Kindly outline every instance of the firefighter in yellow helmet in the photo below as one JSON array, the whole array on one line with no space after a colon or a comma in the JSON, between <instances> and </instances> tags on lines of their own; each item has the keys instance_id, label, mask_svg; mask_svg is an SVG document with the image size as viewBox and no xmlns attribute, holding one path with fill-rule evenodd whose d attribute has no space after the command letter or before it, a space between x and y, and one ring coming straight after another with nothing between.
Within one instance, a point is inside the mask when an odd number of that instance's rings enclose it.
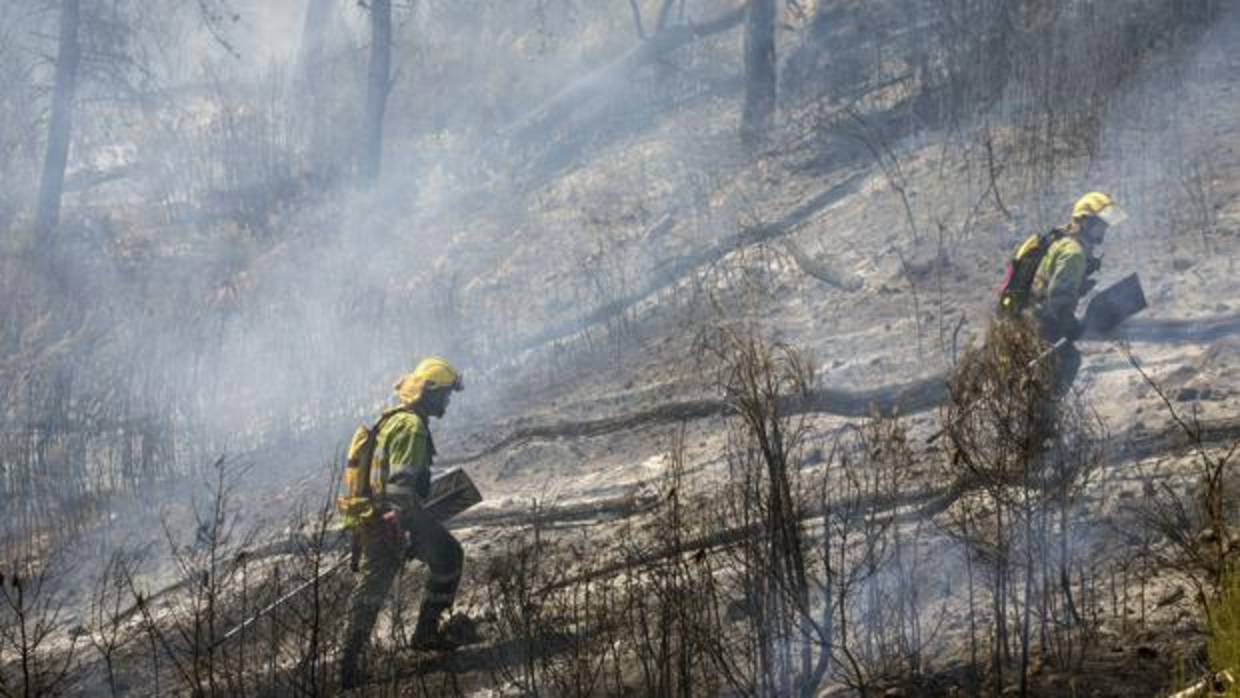
<instances>
[{"instance_id":1,"label":"firefighter in yellow helmet","mask_svg":"<svg viewBox=\"0 0 1240 698\"><path fill-rule=\"evenodd\" d=\"M400 406L385 413L378 432L373 461L384 481L375 494L374 513L357 526L361 557L349 599L349 615L340 668L342 687L349 688L363 683L360 665L361 655L370 638L379 610L407 556L428 564L430 574L421 605L413 639L416 648L445 651L456 647L439 629L440 616L453 604L463 565L463 548L453 535L423 507L431 484L431 463L436 451L428 426L429 417L443 418L453 392L464 389L462 375L441 357L424 358L412 372L402 377L394 387Z\"/></svg>"},{"instance_id":2,"label":"firefighter in yellow helmet","mask_svg":"<svg viewBox=\"0 0 1240 698\"><path fill-rule=\"evenodd\" d=\"M1095 285L1091 277L1102 265L1095 253L1103 242L1109 228L1125 219L1125 215L1109 195L1101 192L1090 192L1081 197L1073 207L1070 223L1042 235L1032 235L1024 241L1013 256L1007 281L1000 299L1000 314L1030 313L1036 321L1042 338L1051 344L1065 337L1070 342L1058 352L1057 387L1062 392L1070 387L1080 367L1082 357L1072 342L1081 336L1083 328L1075 313L1079 300Z\"/></svg>"}]
</instances>

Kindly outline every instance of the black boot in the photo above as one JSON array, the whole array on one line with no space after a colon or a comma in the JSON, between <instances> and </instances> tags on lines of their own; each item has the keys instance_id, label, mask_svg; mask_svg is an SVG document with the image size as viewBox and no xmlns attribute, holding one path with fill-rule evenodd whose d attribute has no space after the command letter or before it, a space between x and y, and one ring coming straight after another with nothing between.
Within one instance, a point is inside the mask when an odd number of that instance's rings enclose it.
<instances>
[{"instance_id":1,"label":"black boot","mask_svg":"<svg viewBox=\"0 0 1240 698\"><path fill-rule=\"evenodd\" d=\"M439 617L442 611L424 607L420 613L411 644L414 649L427 651L450 652L458 649L458 644L439 630Z\"/></svg>"}]
</instances>

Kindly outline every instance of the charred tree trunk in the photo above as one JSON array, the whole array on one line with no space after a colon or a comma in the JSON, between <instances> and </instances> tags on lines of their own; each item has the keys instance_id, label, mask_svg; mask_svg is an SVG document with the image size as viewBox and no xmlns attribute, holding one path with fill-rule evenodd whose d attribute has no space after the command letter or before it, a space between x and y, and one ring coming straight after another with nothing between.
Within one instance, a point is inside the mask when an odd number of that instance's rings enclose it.
<instances>
[{"instance_id":1,"label":"charred tree trunk","mask_svg":"<svg viewBox=\"0 0 1240 698\"><path fill-rule=\"evenodd\" d=\"M54 76L52 108L48 131L47 146L39 191L36 216L36 229L46 234L58 225L67 159L71 136L71 116L80 60L80 48L78 36L80 12L80 0L63 0L60 27L59 44Z\"/></svg>"},{"instance_id":2,"label":"charred tree trunk","mask_svg":"<svg viewBox=\"0 0 1240 698\"><path fill-rule=\"evenodd\" d=\"M664 0L659 10L656 18L655 27L656 32L661 31L666 28L669 20L674 0Z\"/></svg>"},{"instance_id":3,"label":"charred tree trunk","mask_svg":"<svg viewBox=\"0 0 1240 698\"><path fill-rule=\"evenodd\" d=\"M779 98L786 102L791 93L798 95L803 94L813 85L813 92L823 92L821 65L824 61L828 44L828 35L832 29L831 20L832 4L826 0L821 0L816 6L810 24L801 40L789 53L785 60L780 77L782 81Z\"/></svg>"},{"instance_id":4,"label":"charred tree trunk","mask_svg":"<svg viewBox=\"0 0 1240 698\"><path fill-rule=\"evenodd\" d=\"M308 153L307 158L312 170L319 174L323 174L335 168L340 162L337 158L342 149L335 146L330 125L332 109L325 103L325 54L329 26L332 20L331 7L333 0L308 0L294 75L294 97L297 107L295 112L303 125L302 135Z\"/></svg>"},{"instance_id":5,"label":"charred tree trunk","mask_svg":"<svg viewBox=\"0 0 1240 698\"><path fill-rule=\"evenodd\" d=\"M368 78L368 86L361 157L359 173L363 181L372 182L378 177L381 166L384 114L390 86L390 68L392 25L391 0L371 0L371 16L372 42Z\"/></svg>"},{"instance_id":6,"label":"charred tree trunk","mask_svg":"<svg viewBox=\"0 0 1240 698\"><path fill-rule=\"evenodd\" d=\"M771 126L775 107L776 93L775 0L748 0L744 49L745 71L745 93L741 129L742 143L751 147L760 144Z\"/></svg>"},{"instance_id":7,"label":"charred tree trunk","mask_svg":"<svg viewBox=\"0 0 1240 698\"><path fill-rule=\"evenodd\" d=\"M831 28L830 21L830 13L833 8L828 0L822 0L817 5L809 26L807 40L811 43L821 47L826 45L829 32Z\"/></svg>"},{"instance_id":8,"label":"charred tree trunk","mask_svg":"<svg viewBox=\"0 0 1240 698\"><path fill-rule=\"evenodd\" d=\"M296 73L297 79L307 86L314 86L315 69L322 63L331 8L332 0L308 0L298 52Z\"/></svg>"}]
</instances>

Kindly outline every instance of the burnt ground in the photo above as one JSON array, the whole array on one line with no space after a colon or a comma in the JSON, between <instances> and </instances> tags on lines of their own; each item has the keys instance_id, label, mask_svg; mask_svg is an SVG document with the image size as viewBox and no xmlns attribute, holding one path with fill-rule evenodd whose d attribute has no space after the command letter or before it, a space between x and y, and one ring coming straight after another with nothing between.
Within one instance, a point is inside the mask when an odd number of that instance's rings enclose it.
<instances>
[{"instance_id":1,"label":"burnt ground","mask_svg":"<svg viewBox=\"0 0 1240 698\"><path fill-rule=\"evenodd\" d=\"M474 580L509 535L530 529L533 517L563 541L588 536L596 558L573 561L574 570L619 570L614 554L632 527L648 524L679 428L685 428L684 463L705 488L725 477L727 445L718 392L700 349L698 328L717 323L749 323L767 336L803 348L815 358L817 387L865 396L877 386L917 385L950 369L954 354L982 337L1004 256L1028 229L1060 221L1075 193L1088 188L1112 189L1133 215L1127 230L1115 230L1106 245L1103 284L1138 270L1151 303L1142 320L1207 321L1240 313L1234 260L1240 253L1240 59L1216 47L1195 54L1188 103L1159 107L1193 112L1197 144L1213 156L1207 230L1191 228L1192 216L1154 172L1173 165L1159 160L1179 135L1114 127L1098 161L1064 161L1050 203L1037 200L1017 166L996 178L1006 212L981 195L991 176L972 154L943 146L958 134L931 132L888 145L900 164L898 175L867 161L828 171L808 167L821 153L773 147L755 163L717 166L703 202L686 193L649 199L676 205L623 219L643 191L666 192L702 151L725 149L736 109L710 102L553 180L523 214L519 244L470 270L462 291L467 310L503 315L505 302L527 306L511 333L538 340L534 325L578 330L528 344L474 381L436 431L444 462L461 459L487 499L458 523ZM1235 441L1240 408L1240 340L1229 334L1192 341L1150 331L1123 345L1114 340L1081 342L1085 362L1077 387L1112 434L1111 454L1085 492L1091 529L1085 545L1102 560L1122 560L1124 513L1150 480L1185 478L1194 460L1159 395L1132 370L1124 351L1136 356L1177 409L1217 426L1207 442L1212 449ZM1111 565L1094 608L1099 629L1083 665L1071 677L1038 663L1033 674L1037 693L1048 695L1159 695L1179 671L1199 671L1204 637L1191 593L1174 570L1151 571L1117 582ZM238 499L266 540L281 541L289 511L323 497L324 467L337 436L322 435L300 443L295 469L258 475ZM949 695L963 684L959 571L941 557L943 582L926 607L945 628L922 691ZM457 674L463 687L481 687L513 654L486 641L449 660L414 657L403 677ZM908 499L890 506L909 520L940 527L944 503L908 511L950 486L934 479L938 447L919 445ZM574 229L583 203L622 189L610 232L635 241L597 261L590 258L591 231ZM588 263L609 281L591 301L611 301L620 309L595 323L574 321L570 271ZM779 243L786 239L862 285L843 289L810 275ZM823 442L856 417L828 410L810 417L810 429ZM904 418L917 444L938 427L938 411L924 408ZM149 574L154 587L167 586L177 573L166 563ZM467 590L463 605L485 617L485 599ZM535 276L546 283L537 294L521 290ZM661 171L635 173L642 161L667 167ZM636 244L647 234L664 238L651 247ZM415 588L423 572L412 567L406 582ZM685 411L667 410L672 402L699 406ZM677 223L650 228L668 213ZM270 452L258 449L247 457L261 462ZM765 226L779 232L752 241ZM481 219L455 225L498 226ZM156 518L147 515L147 545ZM174 504L166 516L188 516ZM1133 100L1145 89L1136 79Z\"/></svg>"}]
</instances>

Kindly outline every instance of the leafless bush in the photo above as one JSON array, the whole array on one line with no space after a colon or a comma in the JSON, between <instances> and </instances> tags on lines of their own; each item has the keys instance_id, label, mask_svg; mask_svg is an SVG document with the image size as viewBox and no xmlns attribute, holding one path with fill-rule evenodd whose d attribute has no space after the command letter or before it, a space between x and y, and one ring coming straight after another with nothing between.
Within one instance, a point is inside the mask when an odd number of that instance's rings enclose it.
<instances>
[{"instance_id":1,"label":"leafless bush","mask_svg":"<svg viewBox=\"0 0 1240 698\"><path fill-rule=\"evenodd\" d=\"M729 483L717 507L730 540L721 598L730 600L730 615L741 627L713 656L732 689L747 695L814 695L827 680L839 681L865 694L885 684L914 680L923 667L921 654L928 639L921 626L926 599L916 591L926 582L921 570L921 526L901 532L891 507L897 502L913 457L902 427L894 419L876 419L814 449L820 454L810 461L810 422L797 407L812 385L812 365L794 348L757 339L751 331L717 330L705 336L704 345L717 361L716 379L737 412L729 432Z\"/></svg>"},{"instance_id":2,"label":"leafless bush","mask_svg":"<svg viewBox=\"0 0 1240 698\"><path fill-rule=\"evenodd\" d=\"M75 667L77 638L72 635L66 645L62 640L65 636L63 597L56 587L56 574L54 562L46 558L25 557L14 561L0 570L0 696L25 697L58 695L64 691Z\"/></svg>"},{"instance_id":3,"label":"leafless bush","mask_svg":"<svg viewBox=\"0 0 1240 698\"><path fill-rule=\"evenodd\" d=\"M147 411L137 396L135 362L111 355L101 347L99 318L88 309L92 292L89 282L77 276L63 284L49 277L45 259L23 252L0 260L0 293L6 300L0 309L0 396L7 408L0 414L0 513L7 524L0 534L0 548L28 545L38 549L54 547L63 538L95 525L117 495L148 488L171 472L174 461L168 419ZM83 359L83 355L98 357L99 363Z\"/></svg>"},{"instance_id":4,"label":"leafless bush","mask_svg":"<svg viewBox=\"0 0 1240 698\"><path fill-rule=\"evenodd\" d=\"M1220 235L1219 218L1219 209L1222 204L1216 185L1217 173L1210 154L1204 153L1194 157L1187 157L1180 162L1179 182L1188 205L1181 207L1171 207L1172 212L1182 212L1183 220L1176 222L1177 229L1199 232L1203 250L1209 254L1212 249L1212 239Z\"/></svg>"},{"instance_id":5,"label":"leafless bush","mask_svg":"<svg viewBox=\"0 0 1240 698\"><path fill-rule=\"evenodd\" d=\"M595 330L587 326L585 333L586 344L594 349L609 350L611 355L617 357L638 338L637 310L631 297L640 282L629 258L633 250L623 241L618 242L601 232L590 240L590 246L577 255L578 272L574 294L578 306L606 318L602 331L602 341L595 337Z\"/></svg>"},{"instance_id":6,"label":"leafless bush","mask_svg":"<svg viewBox=\"0 0 1240 698\"><path fill-rule=\"evenodd\" d=\"M905 426L895 417L876 417L859 426L846 429L833 445L828 468L822 480L821 504L824 524L823 551L825 574L833 590L839 632L837 665L833 674L862 693L887 684L915 688L926 668L924 650L935 637L936 628L925 628L923 623L932 595L930 591L944 571L923 564L926 560L925 541L929 522L919 518L907 523L899 522L893 507L910 482L910 474L917 466Z\"/></svg>"},{"instance_id":7,"label":"leafless bush","mask_svg":"<svg viewBox=\"0 0 1240 698\"><path fill-rule=\"evenodd\" d=\"M695 543L709 538L713 522L708 510L716 503L686 477L684 425L675 434L661 485L662 498L646 529L650 535L630 538L624 552L632 567L622 580L623 598L616 618L621 646L631 649L616 657L616 662L635 662L640 671L635 686L641 694L674 698L716 694L722 686L712 659L729 648L721 612L720 588L715 578L721 567L706 548L695 547Z\"/></svg>"},{"instance_id":8,"label":"leafless bush","mask_svg":"<svg viewBox=\"0 0 1240 698\"><path fill-rule=\"evenodd\" d=\"M946 474L962 494L951 514L953 533L965 543L970 575L977 564L988 578L990 607L984 618L990 626L990 680L998 691L1004 686L1005 669L1014 666L1022 695L1028 691L1029 669L1033 651L1069 670L1078 669L1093 629L1078 600L1085 575L1077 573L1085 562L1076 544L1082 492L1101 459L1097 445L1100 427L1086 408L1067 397L1055 397L1055 361L1035 361L1044 349L1031 322L1013 320L992 323L984 347L966 353L952 382L952 398L943 415L951 442ZM970 612L976 612L970 588Z\"/></svg>"},{"instance_id":9,"label":"leafless bush","mask_svg":"<svg viewBox=\"0 0 1240 698\"><path fill-rule=\"evenodd\" d=\"M137 559L134 554L123 551L117 551L112 553L98 577L91 595L88 630L90 643L103 662L110 694L116 695L118 691L117 668L119 652L132 637L126 629L124 612L129 605L130 597L128 582L134 576Z\"/></svg>"},{"instance_id":10,"label":"leafless bush","mask_svg":"<svg viewBox=\"0 0 1240 698\"><path fill-rule=\"evenodd\" d=\"M264 677L279 690L290 695L321 696L330 694L335 677L334 650L344 616L351 580L342 566L340 531L336 527L335 495L344 458L334 458L329 470L330 476L323 497L295 513L290 523L290 530L296 532L296 547L282 583L292 587L301 587L302 591L272 613L268 638L254 638L256 646L247 650L246 635L239 634L235 646L235 663L240 665L242 679L247 667L247 655L278 636L280 657L287 657L289 666ZM242 615L253 613L247 610L243 598ZM264 589L259 587L260 599Z\"/></svg>"},{"instance_id":11,"label":"leafless bush","mask_svg":"<svg viewBox=\"0 0 1240 698\"><path fill-rule=\"evenodd\" d=\"M130 416L131 404L111 400L109 381L88 377L78 382L79 368L53 360L26 373L19 379L25 389L23 396L15 397L14 408L0 424L0 508L12 525L4 532L9 546L24 540L50 547L64 536L83 531L97 522L116 496L160 482L169 471L171 460L169 435L151 420Z\"/></svg>"},{"instance_id":12,"label":"leafless bush","mask_svg":"<svg viewBox=\"0 0 1240 698\"><path fill-rule=\"evenodd\" d=\"M892 17L889 3L871 3L847 12L828 3L817 7L806 38L815 55L830 51L830 60L812 71L794 70L789 73L822 83L802 90L802 103L787 106L795 151L809 154L810 165L835 165L867 155L853 143L850 113L860 114L883 141L898 142L925 129L939 129L944 146L986 147L990 163L1003 162L1005 185L1027 195L1021 207L1035 212L1035 228L1059 223L1065 187L1078 187L1063 168L1082 165L1102 154L1103 126L1115 122L1115 100L1154 58L1176 61L1227 11L1219 3L1169 4L1155 0L1121 0L1102 11L1099 6L1070 0L1006 3L977 0L921 0L900 5L900 17ZM855 67L845 79L834 70L849 63ZM1007 210L997 189L993 196L999 209ZM1160 86L1157 99L1166 99Z\"/></svg>"},{"instance_id":13,"label":"leafless bush","mask_svg":"<svg viewBox=\"0 0 1240 698\"><path fill-rule=\"evenodd\" d=\"M244 534L239 530L235 499L244 468L222 457L199 472L207 495L204 501L195 498L192 514L193 538L186 544L182 525L166 514L162 519L164 537L179 577L185 581L185 594L168 595L156 608L149 592L137 588L136 578L129 576L128 583L142 621L141 625L153 649L150 659L157 677L161 656L170 663L181 686L196 695L229 695L241 690L241 676L225 657L220 642L230 623L228 603L231 592L244 579L246 558L239 554L251 541L253 533Z\"/></svg>"},{"instance_id":14,"label":"leafless bush","mask_svg":"<svg viewBox=\"0 0 1240 698\"><path fill-rule=\"evenodd\" d=\"M661 486L664 495L650 517L639 524L626 524L617 544L609 547L586 532L555 537L537 520L532 529L510 540L488 568L484 581L498 664L491 672L499 686L529 695L591 696L631 694L685 697L715 695L724 683L715 672L717 658L731 651L735 639L729 638L715 581L720 569L708 553L720 534L706 510L715 500L704 492L695 493L685 477L683 432L669 452L669 466ZM566 566L567 560L579 560L580 566Z\"/></svg>"},{"instance_id":15,"label":"leafless bush","mask_svg":"<svg viewBox=\"0 0 1240 698\"><path fill-rule=\"evenodd\" d=\"M543 634L550 643L544 647L543 673L549 694L586 697L598 694L614 671L619 655L624 590L616 579L603 577L599 579L581 579L546 594L545 616L556 630ZM587 533L568 543L565 551L571 559L588 560L598 545Z\"/></svg>"},{"instance_id":16,"label":"leafless bush","mask_svg":"<svg viewBox=\"0 0 1240 698\"><path fill-rule=\"evenodd\" d=\"M1236 536L1235 513L1236 495L1229 484L1235 479L1234 457L1240 450L1240 440L1218 448L1210 448L1206 442L1203 426L1195 412L1187 416L1181 414L1162 388L1142 367L1136 357L1129 353L1128 360L1159 398L1175 425L1187 439L1193 455L1189 487L1181 488L1164 478L1146 483L1143 503L1135 509L1138 519L1161 545L1146 545L1145 552L1160 570L1185 579L1191 586L1196 600L1209 622L1211 605L1223 590L1224 579L1240 558L1240 541Z\"/></svg>"},{"instance_id":17,"label":"leafless bush","mask_svg":"<svg viewBox=\"0 0 1240 698\"><path fill-rule=\"evenodd\" d=\"M138 143L139 156L161 165L152 184L155 202L163 208L171 222L192 222L209 225L222 221L231 223L255 238L270 238L273 216L311 186L323 186L331 174L311 171L310 157L305 152L289 92L290 85L280 68L272 68L259 80L240 85L230 84L223 75L212 74L204 93L193 96L190 110L175 106L154 115L148 136Z\"/></svg>"},{"instance_id":18,"label":"leafless bush","mask_svg":"<svg viewBox=\"0 0 1240 698\"><path fill-rule=\"evenodd\" d=\"M718 365L716 381L739 414L730 433L729 477L732 490L725 521L754 533L734 548L739 600L747 623L746 651L733 654L726 675L738 690L759 695L811 695L825 674L828 643L813 646L806 623L811 616L811 573L807 558L809 543L802 521L808 515L807 486L800 472L807 429L804 417L789 417L780 407L780 400L806 395L811 385L813 368L793 347L766 344L751 334L720 327L704 344L716 356Z\"/></svg>"},{"instance_id":19,"label":"leafless bush","mask_svg":"<svg viewBox=\"0 0 1240 698\"><path fill-rule=\"evenodd\" d=\"M520 691L526 695L540 695L547 683L542 660L558 631L550 619L543 588L554 582L556 577L553 547L544 538L538 507L535 502L532 527L528 534L506 541L504 550L490 560L483 579L486 597L500 649L500 662L495 671L495 679Z\"/></svg>"}]
</instances>

